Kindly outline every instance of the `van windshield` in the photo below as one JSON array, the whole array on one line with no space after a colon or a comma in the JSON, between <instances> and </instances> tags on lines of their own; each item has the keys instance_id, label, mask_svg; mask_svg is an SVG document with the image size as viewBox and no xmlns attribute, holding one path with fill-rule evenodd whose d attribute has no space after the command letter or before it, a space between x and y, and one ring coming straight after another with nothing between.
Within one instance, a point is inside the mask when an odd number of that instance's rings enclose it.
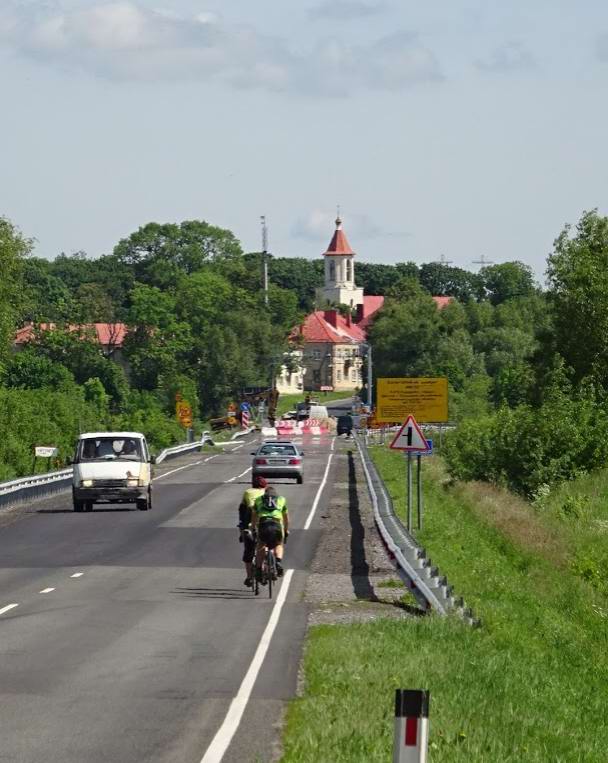
<instances>
[{"instance_id":1,"label":"van windshield","mask_svg":"<svg viewBox=\"0 0 608 763\"><path fill-rule=\"evenodd\" d=\"M123 438L101 437L99 438L89 438L81 440L79 445L78 458L79 461L105 461L110 460L143 461L142 445L140 440L133 438Z\"/></svg>"}]
</instances>

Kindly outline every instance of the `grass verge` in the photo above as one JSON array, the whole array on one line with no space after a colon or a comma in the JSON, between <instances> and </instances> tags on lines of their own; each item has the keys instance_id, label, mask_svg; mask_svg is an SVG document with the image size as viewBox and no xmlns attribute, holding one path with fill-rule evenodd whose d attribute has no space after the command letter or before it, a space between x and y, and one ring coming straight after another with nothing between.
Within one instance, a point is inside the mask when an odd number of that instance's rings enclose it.
<instances>
[{"instance_id":1,"label":"grass verge","mask_svg":"<svg viewBox=\"0 0 608 763\"><path fill-rule=\"evenodd\" d=\"M608 478L586 477L549 496L544 505L534 508L512 495L483 484L449 486L440 461L425 460L425 528L420 537L432 558L482 619L482 627L473 630L455 618L422 618L405 621L384 620L348 626L318 626L311 629L304 660L305 692L289 706L284 745L283 762L332 761L387 761L392 751L392 703L395 688L428 688L431 692L431 761L533 762L606 761L608 746L606 691L608 684L608 601L600 585L581 574L572 557L590 549L588 532L570 517L562 520L563 506L585 506L588 528L596 527L608 513L604 487ZM378 448L373 454L400 512L405 507L403 456Z\"/></svg>"}]
</instances>

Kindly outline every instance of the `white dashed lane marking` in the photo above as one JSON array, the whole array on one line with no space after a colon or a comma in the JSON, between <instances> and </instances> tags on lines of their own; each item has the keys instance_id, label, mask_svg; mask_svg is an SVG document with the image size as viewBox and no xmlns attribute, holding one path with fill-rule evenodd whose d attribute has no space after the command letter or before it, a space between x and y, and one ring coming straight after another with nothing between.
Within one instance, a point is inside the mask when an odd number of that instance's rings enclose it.
<instances>
[{"instance_id":1,"label":"white dashed lane marking","mask_svg":"<svg viewBox=\"0 0 608 763\"><path fill-rule=\"evenodd\" d=\"M2 615L19 606L19 604L17 603L13 603L1 608L0 609L0 615Z\"/></svg>"},{"instance_id":2,"label":"white dashed lane marking","mask_svg":"<svg viewBox=\"0 0 608 763\"><path fill-rule=\"evenodd\" d=\"M38 593L42 594L46 594L56 590L54 587L51 587L43 589Z\"/></svg>"},{"instance_id":3,"label":"white dashed lane marking","mask_svg":"<svg viewBox=\"0 0 608 763\"><path fill-rule=\"evenodd\" d=\"M231 483L244 476L253 469L250 467L245 470L245 471L238 475L232 478L225 481L226 484Z\"/></svg>"},{"instance_id":4,"label":"white dashed lane marking","mask_svg":"<svg viewBox=\"0 0 608 763\"><path fill-rule=\"evenodd\" d=\"M70 576L72 578L77 578L82 577L84 573L82 572L77 572L79 573L75 573Z\"/></svg>"}]
</instances>

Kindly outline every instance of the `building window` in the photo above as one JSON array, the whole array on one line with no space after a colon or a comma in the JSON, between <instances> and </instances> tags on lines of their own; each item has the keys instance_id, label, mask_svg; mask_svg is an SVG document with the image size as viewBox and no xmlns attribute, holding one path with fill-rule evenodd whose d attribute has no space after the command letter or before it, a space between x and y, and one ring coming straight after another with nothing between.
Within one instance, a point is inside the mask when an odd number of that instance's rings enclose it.
<instances>
[{"instance_id":1,"label":"building window","mask_svg":"<svg viewBox=\"0 0 608 763\"><path fill-rule=\"evenodd\" d=\"M351 369L351 381L357 381L357 379L358 375L356 369Z\"/></svg>"},{"instance_id":2,"label":"building window","mask_svg":"<svg viewBox=\"0 0 608 763\"><path fill-rule=\"evenodd\" d=\"M330 260L329 267L329 278L332 282L336 280L336 268L334 260Z\"/></svg>"},{"instance_id":3,"label":"building window","mask_svg":"<svg viewBox=\"0 0 608 763\"><path fill-rule=\"evenodd\" d=\"M312 355L312 356L314 360L319 360L320 358L320 350L313 350Z\"/></svg>"},{"instance_id":4,"label":"building window","mask_svg":"<svg viewBox=\"0 0 608 763\"><path fill-rule=\"evenodd\" d=\"M353 277L352 270L352 260L347 258L346 263L346 279L347 281L351 281Z\"/></svg>"},{"instance_id":5,"label":"building window","mask_svg":"<svg viewBox=\"0 0 608 763\"><path fill-rule=\"evenodd\" d=\"M336 373L336 378L337 382L343 381L342 380L342 372L341 370L337 370Z\"/></svg>"}]
</instances>

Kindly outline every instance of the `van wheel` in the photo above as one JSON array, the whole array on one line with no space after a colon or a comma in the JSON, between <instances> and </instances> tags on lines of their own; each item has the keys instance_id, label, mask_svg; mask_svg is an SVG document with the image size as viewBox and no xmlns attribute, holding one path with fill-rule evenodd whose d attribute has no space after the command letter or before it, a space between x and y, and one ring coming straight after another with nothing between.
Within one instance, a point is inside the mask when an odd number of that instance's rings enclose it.
<instances>
[{"instance_id":1,"label":"van wheel","mask_svg":"<svg viewBox=\"0 0 608 763\"><path fill-rule=\"evenodd\" d=\"M136 501L136 505L138 510L142 511L146 511L152 508L151 496L151 492L149 491L146 499Z\"/></svg>"},{"instance_id":2,"label":"van wheel","mask_svg":"<svg viewBox=\"0 0 608 763\"><path fill-rule=\"evenodd\" d=\"M73 508L75 512L82 512L84 509L84 504L81 502L74 499L73 502Z\"/></svg>"},{"instance_id":3,"label":"van wheel","mask_svg":"<svg viewBox=\"0 0 608 763\"><path fill-rule=\"evenodd\" d=\"M296 478L297 484L302 484L303 482L303 477L301 476L299 476Z\"/></svg>"},{"instance_id":4,"label":"van wheel","mask_svg":"<svg viewBox=\"0 0 608 763\"><path fill-rule=\"evenodd\" d=\"M86 502L84 506L84 510L88 512L92 512L93 510L93 503L91 502Z\"/></svg>"}]
</instances>

